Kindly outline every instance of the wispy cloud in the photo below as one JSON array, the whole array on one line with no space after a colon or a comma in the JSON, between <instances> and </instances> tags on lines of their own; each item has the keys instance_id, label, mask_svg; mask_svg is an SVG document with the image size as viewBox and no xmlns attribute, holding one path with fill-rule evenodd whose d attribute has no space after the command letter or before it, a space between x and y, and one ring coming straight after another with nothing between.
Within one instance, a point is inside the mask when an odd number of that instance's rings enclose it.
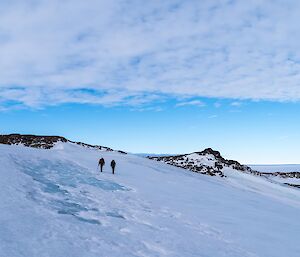
<instances>
[{"instance_id":1,"label":"wispy cloud","mask_svg":"<svg viewBox=\"0 0 300 257\"><path fill-rule=\"evenodd\" d=\"M190 101L186 101L177 103L176 105L177 107L188 106L193 106L204 107L205 105L205 103L199 100L192 100Z\"/></svg>"},{"instance_id":2,"label":"wispy cloud","mask_svg":"<svg viewBox=\"0 0 300 257\"><path fill-rule=\"evenodd\" d=\"M239 107L242 106L243 103L239 101L235 101L230 104L230 105L235 107Z\"/></svg>"},{"instance_id":3,"label":"wispy cloud","mask_svg":"<svg viewBox=\"0 0 300 257\"><path fill-rule=\"evenodd\" d=\"M20 104L33 107L70 102L100 104L134 104L153 101L151 95L169 95L173 97L206 97L285 101L300 100L300 28L298 24L300 13L300 2L292 0L265 1L230 1L226 0L182 1L171 0L161 1L134 1L113 0L109 1L53 0L32 1L5 0L0 2L0 102L16 101Z\"/></svg>"}]
</instances>

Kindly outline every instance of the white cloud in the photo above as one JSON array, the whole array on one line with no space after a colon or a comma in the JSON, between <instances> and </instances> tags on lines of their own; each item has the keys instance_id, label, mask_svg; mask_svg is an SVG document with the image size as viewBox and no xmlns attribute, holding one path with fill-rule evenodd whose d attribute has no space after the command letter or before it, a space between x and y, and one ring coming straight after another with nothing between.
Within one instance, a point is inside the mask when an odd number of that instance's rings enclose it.
<instances>
[{"instance_id":1,"label":"white cloud","mask_svg":"<svg viewBox=\"0 0 300 257\"><path fill-rule=\"evenodd\" d=\"M204 107L205 105L206 104L199 100L192 100L190 101L186 101L177 103L176 105L177 107L188 106L193 106Z\"/></svg>"},{"instance_id":2,"label":"white cloud","mask_svg":"<svg viewBox=\"0 0 300 257\"><path fill-rule=\"evenodd\" d=\"M300 2L293 0L276 0L231 1L227 0L179 1L174 0L158 1L92 0L88 1L76 0L25 0L0 1L0 102L16 101L24 105L33 107L70 102L101 104L135 104L150 101L162 94L180 98L203 96L207 97L245 99L261 99L281 101L295 101L300 99L300 28L298 22L300 15Z\"/></svg>"},{"instance_id":3,"label":"white cloud","mask_svg":"<svg viewBox=\"0 0 300 257\"><path fill-rule=\"evenodd\" d=\"M235 107L239 107L242 106L242 102L236 101L235 101L230 104L230 105Z\"/></svg>"}]
</instances>

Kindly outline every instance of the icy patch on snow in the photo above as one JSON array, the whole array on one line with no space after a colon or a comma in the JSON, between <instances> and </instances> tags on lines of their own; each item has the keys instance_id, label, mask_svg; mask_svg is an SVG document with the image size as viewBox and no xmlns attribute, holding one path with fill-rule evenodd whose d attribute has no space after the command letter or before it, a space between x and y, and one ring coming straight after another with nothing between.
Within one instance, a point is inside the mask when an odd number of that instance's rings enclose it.
<instances>
[{"instance_id":1,"label":"icy patch on snow","mask_svg":"<svg viewBox=\"0 0 300 257\"><path fill-rule=\"evenodd\" d=\"M85 212L99 212L98 208L92 207L96 204L92 200L85 197L84 192L76 192L76 188L81 190L86 187L94 187L101 190L108 191L129 191L127 188L114 182L100 179L88 175L89 171L83 167L81 167L71 162L58 160L53 162L46 159L37 160L35 161L21 160L14 159L15 164L18 166L19 170L32 178L36 186L28 195L30 198L46 207L56 211L60 214L71 215L81 221L93 224L101 224L99 220L83 218ZM116 213L108 212L106 215L119 218L123 216Z\"/></svg>"}]
</instances>

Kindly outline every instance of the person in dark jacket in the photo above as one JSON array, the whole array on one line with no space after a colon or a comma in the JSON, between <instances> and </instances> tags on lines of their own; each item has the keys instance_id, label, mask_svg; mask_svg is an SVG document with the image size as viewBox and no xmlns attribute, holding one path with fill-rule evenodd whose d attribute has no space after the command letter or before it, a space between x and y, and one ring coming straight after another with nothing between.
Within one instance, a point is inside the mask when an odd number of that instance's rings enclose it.
<instances>
[{"instance_id":1,"label":"person in dark jacket","mask_svg":"<svg viewBox=\"0 0 300 257\"><path fill-rule=\"evenodd\" d=\"M115 168L116 164L115 160L112 160L111 163L112 170L112 174L116 173L115 172Z\"/></svg>"},{"instance_id":2,"label":"person in dark jacket","mask_svg":"<svg viewBox=\"0 0 300 257\"><path fill-rule=\"evenodd\" d=\"M99 160L98 167L100 166L100 169L102 173L103 171L103 166L105 165L105 161L104 158L102 158Z\"/></svg>"}]
</instances>

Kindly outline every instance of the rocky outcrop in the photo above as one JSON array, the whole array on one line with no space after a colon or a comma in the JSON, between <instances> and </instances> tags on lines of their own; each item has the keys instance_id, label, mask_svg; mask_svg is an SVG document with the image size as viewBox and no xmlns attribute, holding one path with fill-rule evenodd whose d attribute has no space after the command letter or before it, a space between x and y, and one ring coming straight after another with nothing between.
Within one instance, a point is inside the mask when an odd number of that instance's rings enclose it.
<instances>
[{"instance_id":1,"label":"rocky outcrop","mask_svg":"<svg viewBox=\"0 0 300 257\"><path fill-rule=\"evenodd\" d=\"M68 140L66 141L72 143L88 148L89 148L101 150L108 151L112 151L114 150L108 147L96 145L92 145L80 142L76 142Z\"/></svg>"},{"instance_id":2,"label":"rocky outcrop","mask_svg":"<svg viewBox=\"0 0 300 257\"><path fill-rule=\"evenodd\" d=\"M300 185L296 184L286 183L283 184L290 186L291 187L299 188L300 190Z\"/></svg>"},{"instance_id":3,"label":"rocky outcrop","mask_svg":"<svg viewBox=\"0 0 300 257\"><path fill-rule=\"evenodd\" d=\"M77 142L71 141L63 137L59 136L46 136L28 135L14 134L10 134L8 135L0 135L0 144L13 145L22 145L28 147L44 149L50 149L54 147L56 143L60 142L67 143L67 142L79 145L83 147L89 148L106 151L114 151L111 148L103 146L86 144L87 143Z\"/></svg>"},{"instance_id":4,"label":"rocky outcrop","mask_svg":"<svg viewBox=\"0 0 300 257\"><path fill-rule=\"evenodd\" d=\"M67 142L68 140L63 137L57 136L45 136L27 135L15 134L11 134L9 135L0 135L0 144L15 145L24 145L24 146L37 148L48 149L52 148L57 142Z\"/></svg>"},{"instance_id":5,"label":"rocky outcrop","mask_svg":"<svg viewBox=\"0 0 300 257\"><path fill-rule=\"evenodd\" d=\"M300 172L274 172L272 173L260 172L262 175L267 176L277 176L283 178L295 178L300 179Z\"/></svg>"},{"instance_id":6,"label":"rocky outcrop","mask_svg":"<svg viewBox=\"0 0 300 257\"><path fill-rule=\"evenodd\" d=\"M216 151L210 148L208 148L201 152L195 152L198 154L203 156L208 155L213 155L216 160L217 164L222 166L225 167L230 167L236 170L238 170L246 172L252 172L250 173L256 172L249 167L245 165L240 164L238 161L232 160L228 160L222 157L219 151Z\"/></svg>"},{"instance_id":7,"label":"rocky outcrop","mask_svg":"<svg viewBox=\"0 0 300 257\"><path fill-rule=\"evenodd\" d=\"M214 150L210 148L208 148L203 151L199 152L195 152L190 154L186 154L170 156L148 156L148 158L154 160L166 163L174 166L179 167L190 170L194 172L200 173L212 176L217 176L224 177L225 175L223 171L225 167L233 169L238 171L256 174L256 175L260 175L259 172L252 170L250 167L243 165L236 161L232 160L227 160L221 156L220 152Z\"/></svg>"},{"instance_id":8,"label":"rocky outcrop","mask_svg":"<svg viewBox=\"0 0 300 257\"><path fill-rule=\"evenodd\" d=\"M166 163L167 164L186 169L195 172L207 175L214 176L226 177L225 168L229 168L234 171L246 173L264 177L269 179L269 181L273 181L278 184L278 180L275 178L281 178L280 183L296 188L300 188L300 172L277 172L271 173L261 172L254 170L249 167L238 162L234 160L227 160L221 156L220 152L214 150L210 148L208 148L203 151L187 154L167 156L148 156L148 158L154 160ZM294 183L288 183L288 178L299 179L299 184L296 179Z\"/></svg>"},{"instance_id":9,"label":"rocky outcrop","mask_svg":"<svg viewBox=\"0 0 300 257\"><path fill-rule=\"evenodd\" d=\"M300 172L280 172L266 173L261 172L261 175L268 178L268 179L281 182L282 183L291 187L298 188L300 188ZM290 182L291 180L292 182L292 183ZM285 182L286 181L288 182Z\"/></svg>"}]
</instances>

